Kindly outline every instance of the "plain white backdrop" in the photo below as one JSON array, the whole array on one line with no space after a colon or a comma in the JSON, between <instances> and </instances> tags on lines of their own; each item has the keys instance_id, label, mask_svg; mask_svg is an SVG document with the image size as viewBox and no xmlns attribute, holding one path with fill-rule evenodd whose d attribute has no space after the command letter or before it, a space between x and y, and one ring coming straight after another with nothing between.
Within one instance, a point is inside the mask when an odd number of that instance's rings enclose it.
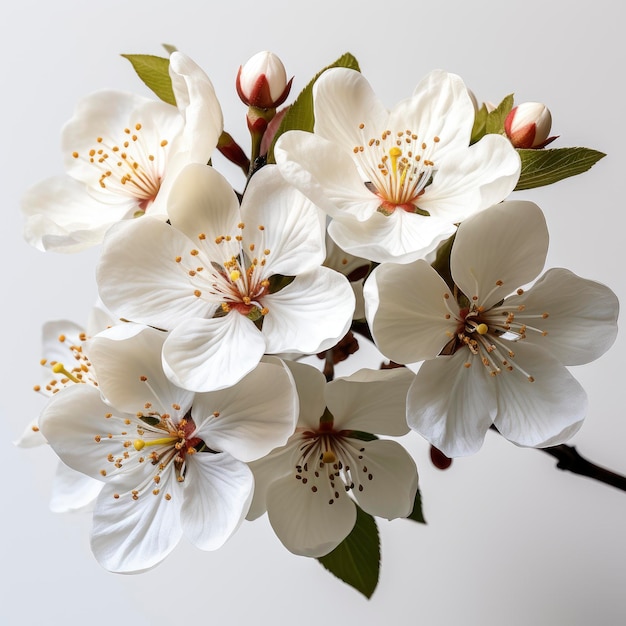
<instances>
[{"instance_id":1,"label":"plain white backdrop","mask_svg":"<svg viewBox=\"0 0 626 626\"><path fill-rule=\"evenodd\" d=\"M83 324L96 295L94 272L98 250L70 256L37 252L22 241L19 197L32 183L62 172L59 133L81 95L106 87L149 94L120 53L163 54L161 43L173 44L193 57L212 78L224 110L226 128L247 148L243 106L237 99L233 84L239 65L259 50L270 49L282 56L297 93L317 70L346 51L352 52L383 101L390 106L410 94L421 77L435 67L459 73L480 100L496 101L515 91L516 101L541 100L552 109L557 146L588 146L609 154L588 173L547 188L515 194L537 202L545 211L552 237L547 266L561 266L610 285L623 301L626 297L624 234L624 185L626 172L623 89L624 48L619 3L597 0L583 9L564 1L527 0L523 3L446 1L393 4L350 0L317 0L313 2L205 2L149 0L97 3L61 0L51 3L33 2L11 3L2 16L1 180L3 225L0 233L3 338L0 405L1 437L0 562L4 574L0 590L0 623L4 625L56 624L101 626L122 622L139 626L193 621L228 624L316 624L525 625L610 625L626 623L626 493L555 469L553 460L542 452L517 448L491 433L477 456L456 461L445 473L431 467L427 445L413 434L404 441L417 460L428 526L402 521L380 523L383 557L380 584L370 602L326 572L317 562L286 553L264 518L247 524L219 551L205 554L184 543L158 568L139 576L116 576L100 569L89 551L89 515L56 515L49 512L48 501L55 461L50 449L20 450L11 445L44 402L30 390L39 377L40 329L45 320L67 318ZM588 419L573 441L584 456L626 474L626 420L624 414L624 334L601 360L573 371L590 395ZM215 163L238 185L237 172Z\"/></svg>"}]
</instances>

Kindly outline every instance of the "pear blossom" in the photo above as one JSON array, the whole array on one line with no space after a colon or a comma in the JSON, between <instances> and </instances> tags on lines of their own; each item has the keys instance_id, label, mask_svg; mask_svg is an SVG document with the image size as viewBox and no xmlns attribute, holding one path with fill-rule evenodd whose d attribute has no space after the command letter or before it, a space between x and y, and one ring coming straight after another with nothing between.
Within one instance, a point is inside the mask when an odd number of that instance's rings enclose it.
<instances>
[{"instance_id":1,"label":"pear blossom","mask_svg":"<svg viewBox=\"0 0 626 626\"><path fill-rule=\"evenodd\" d=\"M438 70L431 72L418 85L413 95L388 111L377 98L371 86L359 72L344 68L333 68L324 72L313 86L315 125L313 134L302 131L290 131L279 137L275 147L276 162L286 178L333 218L328 231L337 244L347 252L378 262L392 261L406 263L424 257L455 231L455 224L504 199L514 188L520 175L520 159L508 139L491 133L473 145L469 146L475 110L461 77Z\"/></svg>"},{"instance_id":2,"label":"pear blossom","mask_svg":"<svg viewBox=\"0 0 626 626\"><path fill-rule=\"evenodd\" d=\"M22 203L22 211L26 218L24 234L27 241L38 249L64 252L75 252L100 243L106 230L117 221L149 214L166 218L166 200L172 181L186 163L207 163L218 142L223 124L222 113L212 85L205 73L188 57L179 51L170 56L170 75L177 106L128 93L110 90L93 93L79 102L74 116L64 127L62 133L62 149L67 175L42 181L25 193Z\"/></svg>"},{"instance_id":3,"label":"pear blossom","mask_svg":"<svg viewBox=\"0 0 626 626\"><path fill-rule=\"evenodd\" d=\"M411 363L424 360L407 395L407 418L409 425L449 458L476 453L492 423L504 437L521 446L544 447L563 443L580 428L588 404L584 390L564 366L586 363L599 357L612 345L617 333L618 298L605 286L560 268L550 269L525 292L523 286L535 280L544 266L548 247L548 232L542 211L532 202L508 201L476 215L461 224L452 247L450 265L454 287L452 291L430 265L421 259L408 265L381 264L365 283L366 314L376 344L383 354L397 363Z\"/></svg>"},{"instance_id":4,"label":"pear blossom","mask_svg":"<svg viewBox=\"0 0 626 626\"><path fill-rule=\"evenodd\" d=\"M279 539L293 553L313 557L323 556L333 550L351 531L356 521L356 502L365 512L388 519L407 517L412 511L418 483L415 462L399 443L389 440L380 440L370 433L398 436L408 433L405 415L406 394L413 377L412 373L405 368L392 370L361 370L346 378L339 378L327 383L320 371L311 366L289 361L288 366L293 374L300 400L300 412L296 430L285 446L275 449L267 456L250 464L255 477L255 494L247 519L255 519L267 511L270 522Z\"/></svg>"},{"instance_id":5,"label":"pear blossom","mask_svg":"<svg viewBox=\"0 0 626 626\"><path fill-rule=\"evenodd\" d=\"M201 550L218 549L238 527L248 511L253 489L253 476L246 463L265 455L275 446L284 444L294 429L298 403L291 375L280 360L273 357L261 363L233 388L199 395L173 386L162 371L160 355L165 332L137 325L125 324L108 329L90 341L89 348L98 378L100 391L88 385L76 385L53 397L41 416L41 430L54 450L68 466L104 482L93 512L92 549L98 562L109 571L130 573L144 571L161 562L184 535Z\"/></svg>"},{"instance_id":6,"label":"pear blossom","mask_svg":"<svg viewBox=\"0 0 626 626\"><path fill-rule=\"evenodd\" d=\"M240 208L236 195L226 180L210 166L190 165L181 172L171 192L168 210L172 225L147 217L143 220L119 224L106 237L97 274L100 294L105 304L123 318L169 331L162 349L165 372L174 383L199 392L231 386L256 366L263 354L313 354L333 346L348 330L356 302L346 277L321 265L324 259L324 215L281 177L275 166L266 166L251 177Z\"/></svg>"}]
</instances>

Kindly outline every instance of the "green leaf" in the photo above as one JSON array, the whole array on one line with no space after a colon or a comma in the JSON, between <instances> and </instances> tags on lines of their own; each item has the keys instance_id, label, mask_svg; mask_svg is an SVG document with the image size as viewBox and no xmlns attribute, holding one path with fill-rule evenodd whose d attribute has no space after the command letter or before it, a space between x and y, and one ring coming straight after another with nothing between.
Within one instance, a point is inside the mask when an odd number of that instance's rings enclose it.
<instances>
[{"instance_id":1,"label":"green leaf","mask_svg":"<svg viewBox=\"0 0 626 626\"><path fill-rule=\"evenodd\" d=\"M471 135L470 144L473 144L480 140L486 133L486 126L488 114L487 107L483 104L480 109L476 112L473 126Z\"/></svg>"},{"instance_id":2,"label":"green leaf","mask_svg":"<svg viewBox=\"0 0 626 626\"><path fill-rule=\"evenodd\" d=\"M606 155L598 151L582 147L571 147L569 148L547 149L518 149L522 164L520 177L515 190L523 190L548 185L569 177L585 172Z\"/></svg>"},{"instance_id":3,"label":"green leaf","mask_svg":"<svg viewBox=\"0 0 626 626\"><path fill-rule=\"evenodd\" d=\"M362 441L372 441L380 439L377 435L363 431L355 430L350 430L346 436L355 439Z\"/></svg>"},{"instance_id":4,"label":"green leaf","mask_svg":"<svg viewBox=\"0 0 626 626\"><path fill-rule=\"evenodd\" d=\"M335 67L343 67L361 71L358 62L354 56L349 53L345 53L333 63L327 66L319 72L314 77L300 93L283 118L270 147L267 160L268 163L275 163L273 151L276 140L285 132L292 130L301 130L313 132L314 123L313 102L313 94L312 96L313 85L322 73L328 69Z\"/></svg>"},{"instance_id":5,"label":"green leaf","mask_svg":"<svg viewBox=\"0 0 626 626\"><path fill-rule=\"evenodd\" d=\"M454 290L454 282L452 278L450 266L450 256L456 233L455 233L440 244L437 250L435 259L431 265L446 283L451 292Z\"/></svg>"},{"instance_id":6,"label":"green leaf","mask_svg":"<svg viewBox=\"0 0 626 626\"><path fill-rule=\"evenodd\" d=\"M152 55L144 55L122 54L121 56L129 60L139 77L160 99L169 104L176 105L175 98L169 73L169 59Z\"/></svg>"},{"instance_id":7,"label":"green leaf","mask_svg":"<svg viewBox=\"0 0 626 626\"><path fill-rule=\"evenodd\" d=\"M504 123L507 116L512 109L513 108L514 98L513 94L508 94L496 108L488 114L486 121L486 133L493 134L504 134Z\"/></svg>"},{"instance_id":8,"label":"green leaf","mask_svg":"<svg viewBox=\"0 0 626 626\"><path fill-rule=\"evenodd\" d=\"M380 568L380 544L377 526L373 517L363 511L357 505L357 518L354 528L344 541L328 554L318 558L319 562L329 571L349 585L370 598L377 586Z\"/></svg>"},{"instance_id":9,"label":"green leaf","mask_svg":"<svg viewBox=\"0 0 626 626\"><path fill-rule=\"evenodd\" d=\"M426 524L426 522L423 514L422 505L421 494L418 488L416 493L414 505L413 509L410 515L405 519L409 519L419 523Z\"/></svg>"}]
</instances>

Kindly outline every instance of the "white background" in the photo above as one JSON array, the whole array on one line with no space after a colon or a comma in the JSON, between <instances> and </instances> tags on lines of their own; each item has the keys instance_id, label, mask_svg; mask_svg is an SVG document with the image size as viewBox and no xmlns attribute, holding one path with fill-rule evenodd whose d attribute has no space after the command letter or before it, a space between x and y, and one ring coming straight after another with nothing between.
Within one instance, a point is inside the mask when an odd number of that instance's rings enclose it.
<instances>
[{"instance_id":1,"label":"white background","mask_svg":"<svg viewBox=\"0 0 626 626\"><path fill-rule=\"evenodd\" d=\"M50 449L22 450L12 444L44 400L30 390L39 377L40 327L48 319L68 318L83 324L95 296L96 250L72 256L39 253L22 242L19 200L24 190L39 180L62 172L58 132L81 96L104 87L149 94L119 53L163 53L160 43L171 43L192 56L212 78L223 106L227 128L245 146L244 109L235 96L234 79L239 65L258 50L271 49L283 57L297 93L317 70L348 50L355 54L380 97L389 106L409 94L425 72L438 67L460 74L481 100L497 101L515 91L517 102L540 99L552 109L557 146L585 145L609 153L591 172L548 188L520 193L518 197L536 201L546 212L552 240L547 266L562 266L611 286L623 301L626 297L624 234L624 183L626 175L623 88L624 51L618 2L599 0L578 9L568 2L524 2L468 1L384 3L347 0L317 0L309 2L166 2L159 0L91 2L60 1L11 3L2 16L1 180L3 225L1 231L2 322L0 467L3 484L0 501L0 563L4 578L0 586L0 624L56 624L101 626L123 622L137 626L195 621L230 624L350 624L491 625L620 624L626 622L626 493L555 469L553 460L542 452L520 449L490 433L481 452L441 473L430 465L427 446L413 433L405 439L420 468L427 527L404 521L380 523L383 557L379 587L370 601L331 576L316 562L284 551L264 518L246 525L217 553L203 553L182 542L173 555L150 573L123 577L102 571L89 552L89 515L54 516L47 507L54 460ZM623 407L624 367L621 358L626 342L623 334L600 361L574 370L591 399L587 421L573 442L588 458L626 474L626 424Z\"/></svg>"}]
</instances>

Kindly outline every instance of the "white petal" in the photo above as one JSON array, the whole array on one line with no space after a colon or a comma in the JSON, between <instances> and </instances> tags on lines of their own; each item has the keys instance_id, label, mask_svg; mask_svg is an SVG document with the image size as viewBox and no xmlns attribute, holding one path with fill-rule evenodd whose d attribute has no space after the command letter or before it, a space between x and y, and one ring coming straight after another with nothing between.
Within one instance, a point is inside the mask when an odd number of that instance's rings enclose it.
<instances>
[{"instance_id":1,"label":"white petal","mask_svg":"<svg viewBox=\"0 0 626 626\"><path fill-rule=\"evenodd\" d=\"M515 348L515 358L511 361L520 365L535 380L530 383L526 376L516 370L512 372L504 372L497 376L498 398L498 413L494 423L503 436L519 445L538 447L561 444L569 438L581 427L587 408L587 397L581 386L563 366L547 352L535 346L517 344Z\"/></svg>"},{"instance_id":2,"label":"white petal","mask_svg":"<svg viewBox=\"0 0 626 626\"><path fill-rule=\"evenodd\" d=\"M194 294L195 289L183 267L174 259L194 248L194 244L176 229L157 219L147 216L137 220L118 224L110 230L104 242L97 275L100 296L107 307L125 319L165 329L173 328L183 319L211 316L216 305Z\"/></svg>"},{"instance_id":3,"label":"white petal","mask_svg":"<svg viewBox=\"0 0 626 626\"><path fill-rule=\"evenodd\" d=\"M190 319L179 324L168 336L163 347L163 367L168 378L175 384L194 391L209 391L223 388L234 384L254 368L265 352L265 340L252 321L238 312L234 311L223 317L211 319Z\"/></svg>"},{"instance_id":4,"label":"white petal","mask_svg":"<svg viewBox=\"0 0 626 626\"><path fill-rule=\"evenodd\" d=\"M250 180L242 203L241 212L245 225L244 238L246 245L246 252L251 258L265 256L272 273L294 276L323 263L325 256L325 247L324 240L326 227L324 214L303 195L282 177L276 166L268 165L256 173ZM248 252L249 244L254 244L254 251ZM270 250L269 254L264 254L264 250Z\"/></svg>"},{"instance_id":5,"label":"white petal","mask_svg":"<svg viewBox=\"0 0 626 626\"><path fill-rule=\"evenodd\" d=\"M185 120L185 128L183 134L185 146L191 150L190 158L193 162L202 163L207 163L216 146L223 129L223 115L212 84L205 72L190 58L181 52L175 51L170 56L170 63L169 67L173 90L178 107Z\"/></svg>"},{"instance_id":6,"label":"white petal","mask_svg":"<svg viewBox=\"0 0 626 626\"><path fill-rule=\"evenodd\" d=\"M277 481L269 488L267 495L267 504L269 520L277 536L287 549L296 554L312 557L318 557L329 553L350 533L356 521L356 506L343 488L339 498L335 499L331 493L321 489L314 493L309 487L295 479L295 473Z\"/></svg>"},{"instance_id":7,"label":"white petal","mask_svg":"<svg viewBox=\"0 0 626 626\"><path fill-rule=\"evenodd\" d=\"M515 322L525 323L547 333L544 337L540 332L527 331L525 342L535 344L545 349L565 365L579 365L595 360L611 347L617 335L617 320L619 309L619 303L614 293L607 287L599 283L581 278L566 269L555 268L548 270L525 294L507 299L503 305L515 312ZM523 305L526 310L518 312L518 307ZM550 314L544 320L542 316L544 312Z\"/></svg>"},{"instance_id":8,"label":"white petal","mask_svg":"<svg viewBox=\"0 0 626 626\"><path fill-rule=\"evenodd\" d=\"M444 159L449 151L461 147L468 147L474 118L474 109L462 79L458 76L441 70L433 70L417 86L412 97L401 102L393 108L388 124L392 131L409 129L428 145L433 143L434 137L438 137L434 159L436 165L439 158Z\"/></svg>"},{"instance_id":9,"label":"white petal","mask_svg":"<svg viewBox=\"0 0 626 626\"><path fill-rule=\"evenodd\" d=\"M417 468L414 461L405 449L398 442L386 440L375 440L370 442L362 442L363 452L363 458L362 462L367 471L359 471L359 479L363 489L355 489L353 493L359 504L367 513L388 519L403 518L407 517L412 511L418 484Z\"/></svg>"},{"instance_id":10,"label":"white petal","mask_svg":"<svg viewBox=\"0 0 626 626\"><path fill-rule=\"evenodd\" d=\"M97 497L103 486L102 482L71 469L59 461L56 471L52 489L50 508L53 512L63 513L73 511L91 510Z\"/></svg>"},{"instance_id":11,"label":"white petal","mask_svg":"<svg viewBox=\"0 0 626 626\"><path fill-rule=\"evenodd\" d=\"M406 421L406 398L408 390L415 377L410 370L403 368L391 370L374 370L362 369L346 378L338 378L326 385L325 395L328 408L335 418L335 428L348 429L394 436L404 435L410 431Z\"/></svg>"},{"instance_id":12,"label":"white petal","mask_svg":"<svg viewBox=\"0 0 626 626\"><path fill-rule=\"evenodd\" d=\"M451 222L460 222L476 212L487 208L505 199L514 189L519 178L520 168L520 159L516 151L508 140L501 136L489 134L472 146L457 150L447 155L433 179L432 185L427 186L418 203L419 207L430 212L431 216L447 219Z\"/></svg>"},{"instance_id":13,"label":"white petal","mask_svg":"<svg viewBox=\"0 0 626 626\"><path fill-rule=\"evenodd\" d=\"M347 68L333 68L324 72L314 84L313 91L315 126L314 133L337 144L341 149L349 153L353 147L362 143L359 126L362 122L370 133L377 134L385 130L389 113L376 96L371 86L361 73Z\"/></svg>"},{"instance_id":14,"label":"white petal","mask_svg":"<svg viewBox=\"0 0 626 626\"><path fill-rule=\"evenodd\" d=\"M222 546L241 524L248 510L252 497L254 482L252 473L246 464L225 453L214 454L206 453L197 453L188 459L185 483L184 500L181 511L181 522L185 536L197 547L203 550L214 550Z\"/></svg>"},{"instance_id":15,"label":"white petal","mask_svg":"<svg viewBox=\"0 0 626 626\"><path fill-rule=\"evenodd\" d=\"M395 362L404 364L432 358L438 355L456 331L457 322L451 312L457 313L458 309L445 282L427 262L419 260L407 265L383 264L377 267L366 281L364 288L366 315L376 344L383 354Z\"/></svg>"},{"instance_id":16,"label":"white petal","mask_svg":"<svg viewBox=\"0 0 626 626\"><path fill-rule=\"evenodd\" d=\"M184 233L198 247L202 244L202 249L210 260L221 263L239 253L239 247L234 237L240 233L237 227L241 220L238 200L232 188L225 178L213 168L202 164L188 164L180 173L173 184L168 199L168 214L174 227ZM215 243L216 237L232 236L232 245L225 241L220 244ZM202 242L197 239L202 234L207 236Z\"/></svg>"},{"instance_id":17,"label":"white petal","mask_svg":"<svg viewBox=\"0 0 626 626\"><path fill-rule=\"evenodd\" d=\"M318 267L296 277L294 281L278 292L264 296L263 303L269 310L263 321L263 334L267 340L267 353L280 353L294 351L311 354L331 347L345 335L351 323L355 305L354 294L346 277L326 267Z\"/></svg>"},{"instance_id":18,"label":"white petal","mask_svg":"<svg viewBox=\"0 0 626 626\"><path fill-rule=\"evenodd\" d=\"M325 212L333 217L350 216L359 221L367 220L380 206L380 198L368 190L350 153L337 148L336 144L315 134L299 131L289 131L279 137L274 150L276 161L281 173L287 181L298 189Z\"/></svg>"},{"instance_id":19,"label":"white petal","mask_svg":"<svg viewBox=\"0 0 626 626\"><path fill-rule=\"evenodd\" d=\"M17 447L28 448L36 447L48 443L41 432L38 424L39 420L34 418L24 430L18 439L13 442Z\"/></svg>"},{"instance_id":20,"label":"white petal","mask_svg":"<svg viewBox=\"0 0 626 626\"><path fill-rule=\"evenodd\" d=\"M407 420L411 428L420 434L448 457L466 456L477 452L482 445L486 432L490 427L496 414L496 386L486 367L482 365L479 357L473 355L463 347L451 356L442 356L424 363L418 372L414 382L409 390L407 404ZM470 363L470 367L465 367L465 363Z\"/></svg>"},{"instance_id":21,"label":"white petal","mask_svg":"<svg viewBox=\"0 0 626 626\"><path fill-rule=\"evenodd\" d=\"M396 210L388 217L376 211L367 221L362 222L346 219L334 219L329 226L328 232L338 245L350 253L381 263L389 262L408 263L420 258L424 258L431 252L445 239L455 232L456 228L450 221L407 212L403 210Z\"/></svg>"},{"instance_id":22,"label":"white petal","mask_svg":"<svg viewBox=\"0 0 626 626\"><path fill-rule=\"evenodd\" d=\"M42 181L27 191L23 196L21 202L21 210L26 219L24 230L24 235L27 242L41 250L52 250L60 252L76 252L100 243L107 229L116 222L122 219L131 217L137 208L137 204L133 199L119 198L114 202L105 204L89 195L83 184L69 177L57 177Z\"/></svg>"},{"instance_id":23,"label":"white petal","mask_svg":"<svg viewBox=\"0 0 626 626\"><path fill-rule=\"evenodd\" d=\"M154 471L151 463L146 465L123 482L112 482L104 487L97 501L94 513L91 546L94 555L100 564L109 571L121 573L138 573L153 567L163 560L176 546L182 535L180 520L180 511L182 503L182 490L173 471L162 472L157 495L152 493L155 485L150 476ZM132 489L138 490L136 501L132 496ZM171 499L165 497L169 494Z\"/></svg>"},{"instance_id":24,"label":"white petal","mask_svg":"<svg viewBox=\"0 0 626 626\"><path fill-rule=\"evenodd\" d=\"M294 383L289 371L279 359L272 358L262 362L233 387L204 394L197 394L192 411L192 416L197 426L197 434L212 450L225 451L241 461L252 461L269 453L272 449L285 444L294 431L298 414L298 400Z\"/></svg>"},{"instance_id":25,"label":"white petal","mask_svg":"<svg viewBox=\"0 0 626 626\"><path fill-rule=\"evenodd\" d=\"M316 429L319 427L319 419L323 414L326 407L325 394L326 381L324 376L321 371L310 365L293 361L285 361L285 364L289 369L292 374L296 387L299 399L299 411L298 426L307 428Z\"/></svg>"},{"instance_id":26,"label":"white petal","mask_svg":"<svg viewBox=\"0 0 626 626\"><path fill-rule=\"evenodd\" d=\"M267 491L272 484L279 479L293 472L294 468L292 460L293 452L293 445L286 445L275 450L264 457L250 463L249 466L253 473L254 477L254 492L252 501L246 519L251 520L255 520L267 511Z\"/></svg>"},{"instance_id":27,"label":"white petal","mask_svg":"<svg viewBox=\"0 0 626 626\"><path fill-rule=\"evenodd\" d=\"M106 417L115 411L102 401L99 391L90 385L77 384L64 390L53 397L41 413L39 425L42 433L56 453L67 466L100 480L104 480L102 473L103 469L107 474L107 478L119 472L107 459L109 452L117 457L123 452L122 441L129 438L122 434L130 429L123 421L129 415Z\"/></svg>"},{"instance_id":28,"label":"white petal","mask_svg":"<svg viewBox=\"0 0 626 626\"><path fill-rule=\"evenodd\" d=\"M535 279L544 266L548 245L548 233L544 215L539 207L532 202L520 201L507 201L475 215L460 225L451 253L451 271L454 281L469 299L476 297L476 302L487 309L521 286Z\"/></svg>"},{"instance_id":29,"label":"white petal","mask_svg":"<svg viewBox=\"0 0 626 626\"><path fill-rule=\"evenodd\" d=\"M161 351L167 334L152 328L131 324L124 324L115 326L91 339L88 344L87 350L95 370L99 388L109 402L119 410L133 414L141 410L146 402L151 402L153 410L162 414L171 412L172 403L180 405L182 415L191 405L193 393L177 388L168 380L163 371L161 359Z\"/></svg>"}]
</instances>

